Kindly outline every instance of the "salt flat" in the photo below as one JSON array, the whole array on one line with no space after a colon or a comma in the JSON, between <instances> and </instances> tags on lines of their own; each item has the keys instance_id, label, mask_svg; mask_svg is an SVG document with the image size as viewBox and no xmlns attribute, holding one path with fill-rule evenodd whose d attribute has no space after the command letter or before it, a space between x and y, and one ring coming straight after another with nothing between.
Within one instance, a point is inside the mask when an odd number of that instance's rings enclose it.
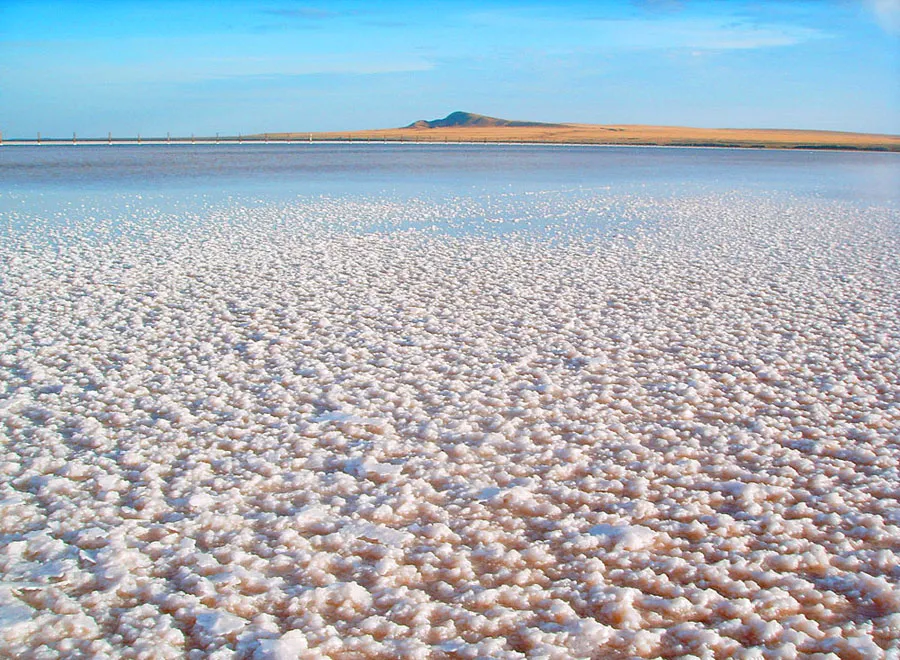
<instances>
[{"instance_id":1,"label":"salt flat","mask_svg":"<svg viewBox=\"0 0 900 660\"><path fill-rule=\"evenodd\" d=\"M701 195L648 199L597 194L554 209L540 231L504 233L443 231L469 202L319 199L286 204L221 207L187 230L147 211L130 226L36 223L8 231L0 247L0 655L12 657L413 658L617 658L621 657L878 658L900 651L900 237L897 208L785 195ZM633 229L591 232L577 223L586 212L612 215Z\"/></svg>"}]
</instances>

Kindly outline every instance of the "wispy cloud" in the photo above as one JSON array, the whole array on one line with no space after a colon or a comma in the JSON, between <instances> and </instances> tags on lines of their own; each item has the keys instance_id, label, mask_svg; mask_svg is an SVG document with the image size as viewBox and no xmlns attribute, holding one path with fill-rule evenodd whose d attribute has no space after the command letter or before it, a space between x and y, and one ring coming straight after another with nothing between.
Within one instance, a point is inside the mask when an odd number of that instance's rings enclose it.
<instances>
[{"instance_id":1,"label":"wispy cloud","mask_svg":"<svg viewBox=\"0 0 900 660\"><path fill-rule=\"evenodd\" d=\"M633 4L641 9L653 12L670 12L679 11L685 8L685 0L631 0Z\"/></svg>"},{"instance_id":2,"label":"wispy cloud","mask_svg":"<svg viewBox=\"0 0 900 660\"><path fill-rule=\"evenodd\" d=\"M501 12L485 12L472 15L472 21L491 28L502 22L513 26L524 34L529 30L538 31L547 29L549 23L557 30L565 30L573 44L592 47L598 50L658 50L685 49L697 51L744 50L790 46L828 37L827 33L815 28L786 23L768 23L748 20L740 15L730 15L707 17L693 17L677 12L660 12L642 17L611 18L604 16L588 16L577 20L520 12L514 16ZM896 2L900 0L872 0Z\"/></svg>"},{"instance_id":3,"label":"wispy cloud","mask_svg":"<svg viewBox=\"0 0 900 660\"><path fill-rule=\"evenodd\" d=\"M338 17L342 15L340 12L311 6L304 6L302 7L287 7L263 9L263 13L283 18L305 20L320 20Z\"/></svg>"},{"instance_id":4,"label":"wispy cloud","mask_svg":"<svg viewBox=\"0 0 900 660\"><path fill-rule=\"evenodd\" d=\"M427 71L434 68L434 63L421 55L367 51L351 53L279 54L210 54L205 56L183 57L177 40L149 39L145 45L143 55L127 62L111 59L93 43L69 42L66 47L70 57L50 61L52 49L61 45L40 41L5 44L6 53L14 56L13 61L28 62L28 66L11 67L3 72L3 79L10 84L15 81L26 86L41 70L52 70L54 80L62 84L133 85L191 84L218 81L238 83L243 80L256 80L324 75L352 75L363 76ZM152 56L154 66L143 65ZM6 69L4 61L0 58L0 70ZM161 46L163 42L169 46L168 52Z\"/></svg>"},{"instance_id":5,"label":"wispy cloud","mask_svg":"<svg viewBox=\"0 0 900 660\"><path fill-rule=\"evenodd\" d=\"M402 20L373 19L362 21L361 24L366 26L380 28L409 28L415 24L411 21Z\"/></svg>"},{"instance_id":6,"label":"wispy cloud","mask_svg":"<svg viewBox=\"0 0 900 660\"><path fill-rule=\"evenodd\" d=\"M673 37L676 41L680 40L682 47L700 50L745 50L791 46L828 37L829 35L817 29L795 25L775 24L756 24L737 22L723 25L712 22L705 24L699 21L694 25L680 25L674 31Z\"/></svg>"},{"instance_id":7,"label":"wispy cloud","mask_svg":"<svg viewBox=\"0 0 900 660\"><path fill-rule=\"evenodd\" d=\"M311 60L288 62L282 62L266 59L255 62L244 60L232 63L225 59L209 62L206 66L183 72L180 78L185 82L217 80L237 82L244 80L254 80L296 78L324 75L378 75L427 71L433 69L435 65L425 59L415 58L393 57L373 53L345 57L339 55L319 56Z\"/></svg>"}]
</instances>

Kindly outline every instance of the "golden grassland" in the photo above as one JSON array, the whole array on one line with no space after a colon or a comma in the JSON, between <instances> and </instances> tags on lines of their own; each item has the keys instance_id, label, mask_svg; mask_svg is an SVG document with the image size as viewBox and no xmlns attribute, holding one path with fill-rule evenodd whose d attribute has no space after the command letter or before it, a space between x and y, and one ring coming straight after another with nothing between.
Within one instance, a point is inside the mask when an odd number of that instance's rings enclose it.
<instances>
[{"instance_id":1,"label":"golden grassland","mask_svg":"<svg viewBox=\"0 0 900 660\"><path fill-rule=\"evenodd\" d=\"M462 126L427 128L412 127L341 132L293 133L267 133L271 139L297 139L370 141L526 143L636 145L774 148L846 149L861 150L900 151L900 136L828 131L780 129L717 129L637 125L558 124L550 125L514 127L506 126Z\"/></svg>"}]
</instances>

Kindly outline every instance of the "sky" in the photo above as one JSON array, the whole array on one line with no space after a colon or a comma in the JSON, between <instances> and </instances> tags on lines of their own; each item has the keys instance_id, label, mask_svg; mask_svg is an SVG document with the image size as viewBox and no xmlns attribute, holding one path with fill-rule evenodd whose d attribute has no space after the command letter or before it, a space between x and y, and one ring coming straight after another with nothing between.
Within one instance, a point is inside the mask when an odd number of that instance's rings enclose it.
<instances>
[{"instance_id":1,"label":"sky","mask_svg":"<svg viewBox=\"0 0 900 660\"><path fill-rule=\"evenodd\" d=\"M534 0L371 1L211 0L0 0L0 130L5 137L58 136L196 135L387 128L440 117L457 110L521 120L615 124L653 124L710 127L802 128L900 134L900 0Z\"/></svg>"}]
</instances>

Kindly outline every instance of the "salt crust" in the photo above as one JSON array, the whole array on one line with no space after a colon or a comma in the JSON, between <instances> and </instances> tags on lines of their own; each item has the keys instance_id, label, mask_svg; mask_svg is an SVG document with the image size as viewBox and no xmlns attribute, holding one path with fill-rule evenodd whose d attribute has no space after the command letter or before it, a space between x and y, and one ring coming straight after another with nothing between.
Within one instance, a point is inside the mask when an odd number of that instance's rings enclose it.
<instances>
[{"instance_id":1,"label":"salt crust","mask_svg":"<svg viewBox=\"0 0 900 660\"><path fill-rule=\"evenodd\" d=\"M662 200L599 194L477 200L301 200L291 205L236 205L181 224L149 209L132 221L13 218L0 249L0 575L0 654L6 657L219 658L491 657L882 658L900 652L900 384L900 273L897 210L821 200L718 195ZM475 217L541 222L541 231L512 235L445 235L429 225ZM604 213L632 224L629 232L594 235L576 219ZM366 232L392 222L396 231Z\"/></svg>"}]
</instances>

